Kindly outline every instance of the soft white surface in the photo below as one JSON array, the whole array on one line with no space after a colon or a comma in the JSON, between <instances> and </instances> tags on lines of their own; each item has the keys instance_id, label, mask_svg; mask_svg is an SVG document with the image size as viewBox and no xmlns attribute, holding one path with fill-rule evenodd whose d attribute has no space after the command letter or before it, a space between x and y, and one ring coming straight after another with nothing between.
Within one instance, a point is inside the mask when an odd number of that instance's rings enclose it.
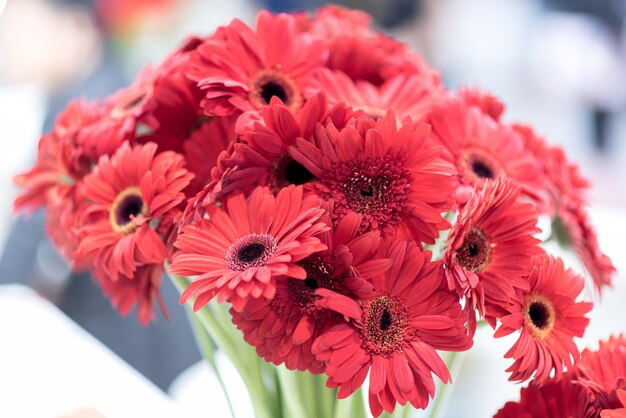
<instances>
[{"instance_id":1,"label":"soft white surface","mask_svg":"<svg viewBox=\"0 0 626 418\"><path fill-rule=\"evenodd\" d=\"M87 407L97 409L105 418L172 417L183 417L170 399L151 383L64 315L51 304L24 287L15 285L0 286L0 417L15 418L53 418Z\"/></svg>"},{"instance_id":2,"label":"soft white surface","mask_svg":"<svg viewBox=\"0 0 626 418\"><path fill-rule=\"evenodd\" d=\"M169 393L176 401L185 415L190 417L203 416L226 418L231 416L227 401L222 388L215 374L206 361L202 360L182 373L170 386ZM231 362L219 352L216 360L226 387L230 395L233 408L237 418L254 418L254 409L244 384ZM207 402L210 402L210 415L207 411Z\"/></svg>"}]
</instances>

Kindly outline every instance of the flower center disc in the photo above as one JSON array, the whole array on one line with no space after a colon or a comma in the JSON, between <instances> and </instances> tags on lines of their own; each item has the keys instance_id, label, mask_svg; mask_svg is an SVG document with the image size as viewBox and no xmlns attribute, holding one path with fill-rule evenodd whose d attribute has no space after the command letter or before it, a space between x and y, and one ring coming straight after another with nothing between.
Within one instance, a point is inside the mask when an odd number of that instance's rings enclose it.
<instances>
[{"instance_id":1,"label":"flower center disc","mask_svg":"<svg viewBox=\"0 0 626 418\"><path fill-rule=\"evenodd\" d=\"M479 273L488 265L491 258L491 248L483 232L476 228L472 227L466 236L461 246L456 253L456 261L464 268L475 273Z\"/></svg>"},{"instance_id":2,"label":"flower center disc","mask_svg":"<svg viewBox=\"0 0 626 418\"><path fill-rule=\"evenodd\" d=\"M293 79L280 71L271 69L267 69L257 74L251 82L249 97L250 101L258 108L269 104L273 97L278 97L288 108L295 109L301 106L302 100L300 93Z\"/></svg>"},{"instance_id":3,"label":"flower center disc","mask_svg":"<svg viewBox=\"0 0 626 418\"><path fill-rule=\"evenodd\" d=\"M110 209L109 214L109 220L113 230L116 232L126 234L133 232L138 226L134 219L139 216L148 216L149 210L142 198L140 189L137 187L130 187L125 189L117 196Z\"/></svg>"},{"instance_id":4,"label":"flower center disc","mask_svg":"<svg viewBox=\"0 0 626 418\"><path fill-rule=\"evenodd\" d=\"M383 354L392 352L398 349L407 335L407 323L405 310L400 302L394 298L386 296L380 296L365 306L363 317L363 327L361 331L365 348L372 353L379 354Z\"/></svg>"},{"instance_id":5,"label":"flower center disc","mask_svg":"<svg viewBox=\"0 0 626 418\"><path fill-rule=\"evenodd\" d=\"M497 178L502 174L502 169L497 161L489 154L481 150L475 149L467 151L461 158L460 165L460 170L473 184L482 185L487 180L492 180Z\"/></svg>"},{"instance_id":6,"label":"flower center disc","mask_svg":"<svg viewBox=\"0 0 626 418\"><path fill-rule=\"evenodd\" d=\"M297 302L300 307L306 310L316 310L316 308L310 305L319 297L315 293L315 289L322 288L329 289L342 294L345 292L339 280L334 277L332 268L330 262L317 255L313 255L297 263L305 269L307 276L304 280L290 278L288 281L288 289L290 294Z\"/></svg>"},{"instance_id":7,"label":"flower center disc","mask_svg":"<svg viewBox=\"0 0 626 418\"><path fill-rule=\"evenodd\" d=\"M254 233L239 239L231 245L226 254L225 259L231 270L238 271L243 271L253 267L259 267L264 266L271 257L276 251L278 246L276 239L272 236L268 234L258 234Z\"/></svg>"},{"instance_id":8,"label":"flower center disc","mask_svg":"<svg viewBox=\"0 0 626 418\"><path fill-rule=\"evenodd\" d=\"M551 301L547 298L538 294L532 294L527 299L523 313L531 334L540 339L546 338L552 330L554 326L556 317L554 307Z\"/></svg>"},{"instance_id":9,"label":"flower center disc","mask_svg":"<svg viewBox=\"0 0 626 418\"><path fill-rule=\"evenodd\" d=\"M332 173L328 173L328 177L322 180L329 183L336 202L341 202L342 207L337 208L337 213L347 212L347 208L364 216L360 230L381 229L387 232L393 232L395 226L402 221L402 217L405 212L407 203L409 199L411 175L409 171L404 168L401 158L389 155L375 158L356 159L337 166Z\"/></svg>"},{"instance_id":10,"label":"flower center disc","mask_svg":"<svg viewBox=\"0 0 626 418\"><path fill-rule=\"evenodd\" d=\"M314 180L316 178L305 167L295 160L290 155L286 154L276 160L273 172L274 187L278 190L291 184L296 185L302 185Z\"/></svg>"}]
</instances>

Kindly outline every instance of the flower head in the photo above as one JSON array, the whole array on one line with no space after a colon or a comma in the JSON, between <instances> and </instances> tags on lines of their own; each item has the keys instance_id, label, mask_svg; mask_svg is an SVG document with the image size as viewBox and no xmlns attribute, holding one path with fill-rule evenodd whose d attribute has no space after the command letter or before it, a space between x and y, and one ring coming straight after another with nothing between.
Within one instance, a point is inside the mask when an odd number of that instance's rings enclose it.
<instances>
[{"instance_id":1,"label":"flower head","mask_svg":"<svg viewBox=\"0 0 626 418\"><path fill-rule=\"evenodd\" d=\"M313 143L299 139L291 150L292 157L305 167L318 181L306 185L324 197L334 201L335 209L333 215L336 221L352 211L362 215L361 231L380 230L382 234L391 236L397 232L420 242L433 243L440 230L449 227L448 223L440 214L449 208L452 183L448 172L442 168L439 159L440 148L431 142L429 125L415 124L407 118L400 127L393 112L389 112L386 116L376 121L364 116L357 119L343 129L338 129L331 125L317 130Z\"/></svg>"},{"instance_id":2,"label":"flower head","mask_svg":"<svg viewBox=\"0 0 626 418\"><path fill-rule=\"evenodd\" d=\"M310 255L297 263L307 272L304 280L292 278L278 281L274 299L250 299L241 312L232 311L233 321L244 333L244 339L256 347L258 355L275 364L285 363L289 369L309 370L313 373L321 373L324 369L324 363L315 359L311 351L312 342L334 325L344 322L340 314L317 305L316 301L320 298L316 293L316 289L328 289L339 294L354 297L367 294L372 289L368 281L387 270L391 264L390 259L376 257L380 244L380 236L374 231L364 234L358 234L361 217L355 213L342 219L337 228L323 233L320 237L327 250Z\"/></svg>"},{"instance_id":3,"label":"flower head","mask_svg":"<svg viewBox=\"0 0 626 418\"><path fill-rule=\"evenodd\" d=\"M140 266L150 264L161 265L168 255L163 236L158 233L171 227L163 222L172 219L168 216L184 199L183 191L193 176L185 169L182 156L172 152L166 152L156 155L157 145L152 143L132 147L125 142L112 157L105 156L101 158L93 172L84 179L84 199L91 202L82 215L87 219L79 231L81 240L77 253L82 256L94 256L96 266L113 281L120 275L132 278L136 269Z\"/></svg>"},{"instance_id":4,"label":"flower head","mask_svg":"<svg viewBox=\"0 0 626 418\"><path fill-rule=\"evenodd\" d=\"M220 196L238 189L247 190L257 186L268 186L275 192L291 184L302 185L315 179L309 171L292 157L290 150L298 138L310 141L318 124L332 123L343 127L352 115L351 111L343 106L328 108L324 94L319 94L310 98L302 109L291 110L278 99L273 99L271 104L262 109L262 123L256 123L244 134L241 142L233 145L232 152L220 159L221 172L214 173L214 178L220 175L222 185ZM228 174L224 174L227 168L231 168Z\"/></svg>"},{"instance_id":5,"label":"flower head","mask_svg":"<svg viewBox=\"0 0 626 418\"><path fill-rule=\"evenodd\" d=\"M513 299L518 298L518 290L528 290L528 284L525 278L528 273L531 257L540 253L539 240L534 237L540 230L536 227L537 213L532 204L521 202L519 189L506 180L498 180L487 183L481 191L474 195L461 210L458 219L449 236L446 250L443 257L448 285L451 290L456 289L461 296L469 297L472 308L478 308L481 315L493 318L503 315Z\"/></svg>"},{"instance_id":6,"label":"flower head","mask_svg":"<svg viewBox=\"0 0 626 418\"><path fill-rule=\"evenodd\" d=\"M179 251L174 255L170 269L172 273L197 277L181 296L181 304L195 296L194 309L198 309L217 295L219 302L230 301L236 311L241 311L248 299L263 297L272 299L276 292L277 281L292 278L302 280L306 279L306 271L298 262L316 252L327 249L317 236L328 228L326 224L318 220L324 211L320 207L319 199L314 196L304 197L302 188L293 186L281 190L276 197L266 188L258 187L247 198L241 193L231 194L222 206L213 205L206 210L210 219L202 219L196 224L185 225L175 244Z\"/></svg>"},{"instance_id":7,"label":"flower head","mask_svg":"<svg viewBox=\"0 0 626 418\"><path fill-rule=\"evenodd\" d=\"M291 109L298 109L303 103L302 91L314 70L323 64L325 56L322 44L298 29L295 18L285 14L274 15L264 11L259 14L254 28L249 27L239 20L235 20L227 26L220 28L213 37L209 38L197 48L197 52L187 73L205 93L203 107L206 114L220 116L258 109L270 103L272 97L277 97Z\"/></svg>"},{"instance_id":8,"label":"flower head","mask_svg":"<svg viewBox=\"0 0 626 418\"><path fill-rule=\"evenodd\" d=\"M534 375L534 381L539 385L546 382L553 370L557 381L563 374L564 369L570 370L580 355L573 338L582 336L590 320L584 315L592 309L592 303L576 301L584 287L584 280L569 269L565 269L563 261L547 255L533 257L531 271L528 278L530 289L524 293L523 301L510 307L511 314L501 318L502 323L495 336L500 337L520 330L520 336L511 349L506 353L505 357L515 359L514 363L507 371L512 372L510 380L524 381Z\"/></svg>"},{"instance_id":9,"label":"flower head","mask_svg":"<svg viewBox=\"0 0 626 418\"><path fill-rule=\"evenodd\" d=\"M95 279L102 289L103 293L110 299L112 305L118 310L121 315L128 315L134 306L137 306L137 316L141 324L145 326L155 317L154 307L155 302L159 304L164 315L168 316L160 294L160 284L164 275L163 266L152 264L142 266L137 268L132 277L120 276L114 279L98 269L95 270Z\"/></svg>"},{"instance_id":10,"label":"flower head","mask_svg":"<svg viewBox=\"0 0 626 418\"><path fill-rule=\"evenodd\" d=\"M445 383L450 380L449 372L435 350L461 351L469 348L471 343L464 325L465 320L457 296L445 289L440 262L430 262L430 253L421 251L416 244L396 240L389 246L387 257L392 260L392 267L383 274L373 280L374 291L369 296L356 300L325 289L318 289L317 293L323 297L316 303L345 315L352 322L337 324L315 340L312 349L318 359L326 362L327 387L339 387L338 398L347 397L363 384L366 374L370 374L369 397L370 408L374 416L379 416L385 410L391 413L397 402L403 405L409 401L415 408L425 408L435 391L433 372Z\"/></svg>"},{"instance_id":11,"label":"flower head","mask_svg":"<svg viewBox=\"0 0 626 418\"><path fill-rule=\"evenodd\" d=\"M519 186L524 194L538 201L545 187L541 175L541 167L537 158L525 148L522 137L511 128L496 121L476 107L465 103L458 99L451 99L438 106L432 113L430 118L435 136L439 139L445 148L442 157L456 167L459 175L455 180L457 202L462 206L475 190L481 190L488 181L506 177Z\"/></svg>"}]
</instances>

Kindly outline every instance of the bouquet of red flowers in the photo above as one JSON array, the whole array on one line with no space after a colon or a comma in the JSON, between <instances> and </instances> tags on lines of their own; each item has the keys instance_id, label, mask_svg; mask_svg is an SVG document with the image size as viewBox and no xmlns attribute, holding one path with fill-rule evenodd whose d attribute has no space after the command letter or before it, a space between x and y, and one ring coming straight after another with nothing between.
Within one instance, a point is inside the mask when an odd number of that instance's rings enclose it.
<instances>
[{"instance_id":1,"label":"bouquet of red flowers","mask_svg":"<svg viewBox=\"0 0 626 418\"><path fill-rule=\"evenodd\" d=\"M540 217L552 220L552 238L577 252L597 292L610 285L614 266L600 250L587 214L585 191L590 186L560 148L550 146L528 126L501 120L504 105L494 96L469 87L452 93L443 86L437 73L404 45L370 29L368 15L329 6L313 16L260 13L252 28L237 19L206 38L191 38L156 67L146 67L131 86L99 102L74 101L58 118L52 131L41 138L35 167L15 179L23 189L15 208L29 211L44 205L48 213L48 232L62 254L77 268L93 267L96 282L123 315L135 307L143 325L152 320L164 271L181 288L181 303L192 303L200 342L208 359L212 360L211 340L231 358L248 387L259 418L366 416L358 396L341 402L365 386L372 415L408 416L408 405L425 409L438 390L452 378L444 360L471 348L476 327L484 323L495 330L494 338L516 333L519 338L504 356L511 359L510 380L532 382L518 406L508 404L497 416L578 416L587 410L608 418L624 399L626 368L613 369L602 358L626 366L626 344L621 338L611 339L596 353L580 354L574 340L584 334L592 304L582 299L586 280L542 247L537 226ZM524 402L545 412L524 412Z\"/></svg>"}]
</instances>

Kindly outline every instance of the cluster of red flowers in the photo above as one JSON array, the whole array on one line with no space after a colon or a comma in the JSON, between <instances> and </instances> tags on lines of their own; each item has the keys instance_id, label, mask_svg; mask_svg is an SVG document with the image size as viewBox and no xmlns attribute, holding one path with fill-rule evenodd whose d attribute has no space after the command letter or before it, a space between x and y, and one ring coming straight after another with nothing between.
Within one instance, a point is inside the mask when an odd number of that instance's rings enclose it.
<instances>
[{"instance_id":1,"label":"cluster of red flowers","mask_svg":"<svg viewBox=\"0 0 626 418\"><path fill-rule=\"evenodd\" d=\"M585 350L577 366L559 379L551 379L541 386L533 382L521 391L521 400L517 402L508 402L493 418L523 418L527 417L540 418L626 418L626 337L622 335L601 342L598 351Z\"/></svg>"},{"instance_id":2,"label":"cluster of red flowers","mask_svg":"<svg viewBox=\"0 0 626 418\"><path fill-rule=\"evenodd\" d=\"M519 338L509 352L511 380L534 379L536 386L569 375L580 355L573 338L583 335L592 304L580 301L585 280L541 248L536 224L539 216L551 217L560 237L578 253L598 290L610 284L614 266L600 250L587 216L584 191L589 186L559 148L552 148L529 128L500 120L505 106L494 97L474 89L446 90L438 75L404 45L371 30L367 15L330 6L313 16L261 13L252 28L237 19L206 38L191 38L156 68L146 68L131 86L100 102L73 102L59 118L53 131L41 138L36 165L15 180L24 189L16 204L17 209L47 208L50 236L75 267L94 266L96 280L123 315L138 304L139 319L146 324L153 316L166 261L172 274L194 277L180 301L195 300L195 310L213 300L231 303L232 320L263 359L294 369L326 374L341 398L351 395L369 377L369 404L375 417L399 404L425 408L435 392L434 374L447 383L451 376L436 350L463 351L471 347L477 320L484 319L496 330L495 337L518 332Z\"/></svg>"}]
</instances>

